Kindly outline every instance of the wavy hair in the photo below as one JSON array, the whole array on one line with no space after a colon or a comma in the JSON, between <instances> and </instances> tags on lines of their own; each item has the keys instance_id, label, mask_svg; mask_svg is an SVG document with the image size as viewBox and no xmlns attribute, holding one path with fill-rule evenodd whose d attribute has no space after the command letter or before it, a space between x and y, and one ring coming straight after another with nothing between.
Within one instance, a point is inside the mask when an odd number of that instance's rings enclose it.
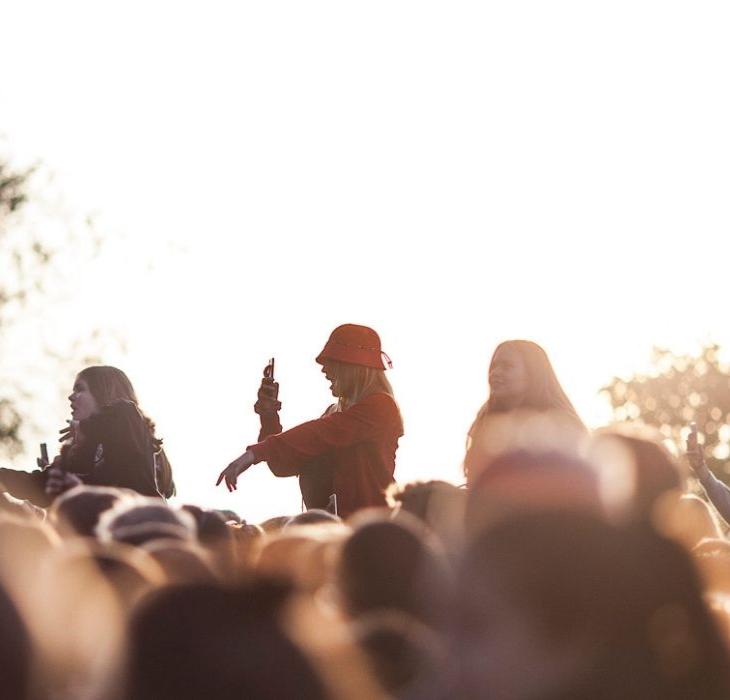
<instances>
[{"instance_id":1,"label":"wavy hair","mask_svg":"<svg viewBox=\"0 0 730 700\"><path fill-rule=\"evenodd\" d=\"M520 404L516 408L529 410L535 412L555 412L567 416L581 428L585 429L584 425L562 387L544 349L535 342L524 340L508 340L499 344L493 354L490 363L490 369L499 350L506 348L514 349L522 359L527 375L527 390ZM468 432L468 437L472 438L490 414L503 413L508 410L492 394L478 411L477 415Z\"/></svg>"},{"instance_id":2,"label":"wavy hair","mask_svg":"<svg viewBox=\"0 0 730 700\"><path fill-rule=\"evenodd\" d=\"M125 373L116 367L105 365L88 366L79 372L78 377L85 381L91 394L101 409L118 401L129 401L133 403L145 421L149 430L155 457L155 469L164 495L168 497L174 494L174 487L171 466L162 448L162 440L155 436L155 424L140 408L134 387Z\"/></svg>"}]
</instances>

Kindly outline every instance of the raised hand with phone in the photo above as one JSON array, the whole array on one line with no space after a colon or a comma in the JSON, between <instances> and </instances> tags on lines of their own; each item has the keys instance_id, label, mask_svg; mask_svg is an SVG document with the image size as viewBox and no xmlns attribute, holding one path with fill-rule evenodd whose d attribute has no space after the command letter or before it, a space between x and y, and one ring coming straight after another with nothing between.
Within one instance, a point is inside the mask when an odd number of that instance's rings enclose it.
<instances>
[{"instance_id":1,"label":"raised hand with phone","mask_svg":"<svg viewBox=\"0 0 730 700\"><path fill-rule=\"evenodd\" d=\"M259 436L259 442L270 435L281 433L282 428L278 413L282 405L278 398L279 394L279 384L275 379L275 359L271 358L263 371L263 375L254 406L254 411L259 415L261 426Z\"/></svg>"},{"instance_id":2,"label":"raised hand with phone","mask_svg":"<svg viewBox=\"0 0 730 700\"><path fill-rule=\"evenodd\" d=\"M258 415L278 412L281 408L281 403L278 399L279 389L279 384L275 380L274 375L275 359L271 358L269 362L263 370L263 377L258 391L257 400L254 406L254 410Z\"/></svg>"},{"instance_id":3,"label":"raised hand with phone","mask_svg":"<svg viewBox=\"0 0 730 700\"><path fill-rule=\"evenodd\" d=\"M219 474L217 484L223 483L231 491L236 489L239 476L255 464L265 462L276 477L298 477L303 500L307 508L329 508L345 518L360 508L385 505L385 490L393 480L398 442L403 433L403 424L393 390L384 373L393 365L382 350L379 336L372 328L355 324L344 324L334 329L316 360L335 400L319 417L282 431L278 415L281 405L278 399L279 384L274 380L274 359L265 368L255 408L261 420L261 430L258 442L250 445Z\"/></svg>"},{"instance_id":4,"label":"raised hand with phone","mask_svg":"<svg viewBox=\"0 0 730 700\"><path fill-rule=\"evenodd\" d=\"M707 466L702 447L699 443L696 423L691 423L686 446L686 452L688 461L709 499L726 522L730 522L730 488L713 474Z\"/></svg>"},{"instance_id":5,"label":"raised hand with phone","mask_svg":"<svg viewBox=\"0 0 730 700\"><path fill-rule=\"evenodd\" d=\"M698 439L697 424L694 422L690 424L690 431L687 439L686 452L689 464L699 479L704 480L710 473L705 460L703 451Z\"/></svg>"}]
</instances>

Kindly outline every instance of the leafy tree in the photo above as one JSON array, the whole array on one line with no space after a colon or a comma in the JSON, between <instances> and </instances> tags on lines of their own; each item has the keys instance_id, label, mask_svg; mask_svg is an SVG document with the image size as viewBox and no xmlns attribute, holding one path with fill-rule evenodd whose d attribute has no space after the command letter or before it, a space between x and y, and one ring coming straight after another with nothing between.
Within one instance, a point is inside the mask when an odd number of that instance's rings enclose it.
<instances>
[{"instance_id":1,"label":"leafy tree","mask_svg":"<svg viewBox=\"0 0 730 700\"><path fill-rule=\"evenodd\" d=\"M688 425L695 421L699 432L703 434L708 465L719 478L729 480L725 464L730 456L730 366L721 361L719 345L707 344L696 354L675 354L666 349L654 348L652 359L652 370L646 374L638 374L628 379L614 378L602 391L610 400L616 421L635 421L657 428L666 439L674 443L680 453L684 451Z\"/></svg>"},{"instance_id":2,"label":"leafy tree","mask_svg":"<svg viewBox=\"0 0 730 700\"><path fill-rule=\"evenodd\" d=\"M25 299L27 292L21 272L26 265L23 253L16 248L11 251L5 244L12 218L27 200L27 183L32 171L28 170L20 171L14 170L6 163L0 161L0 241L2 253L2 270L4 274L0 278L0 333L5 333L6 318L12 310L13 306ZM0 443L11 453L19 450L21 446L19 434L22 420L13 400L6 395L0 395Z\"/></svg>"},{"instance_id":3,"label":"leafy tree","mask_svg":"<svg viewBox=\"0 0 730 700\"><path fill-rule=\"evenodd\" d=\"M88 219L79 225L57 201L53 201L53 188L47 175L38 166L22 168L12 165L7 155L0 152L0 453L11 457L23 451L26 429L33 429L34 401L38 384L54 385L62 372L67 373L69 360L95 359L94 349L100 345L92 335L83 338L75 337L49 345L40 333L27 333L28 324L43 325L39 320L54 298L63 288L62 282L73 278L67 256L71 249L79 262L92 259L98 251L99 239ZM17 344L13 342L21 327L27 332Z\"/></svg>"}]
</instances>

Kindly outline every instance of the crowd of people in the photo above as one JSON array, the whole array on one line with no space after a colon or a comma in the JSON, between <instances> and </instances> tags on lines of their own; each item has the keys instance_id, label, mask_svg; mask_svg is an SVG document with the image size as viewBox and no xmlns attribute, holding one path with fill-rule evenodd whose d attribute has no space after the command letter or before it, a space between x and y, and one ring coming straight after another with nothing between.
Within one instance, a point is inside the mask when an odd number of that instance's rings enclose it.
<instances>
[{"instance_id":1,"label":"crowd of people","mask_svg":"<svg viewBox=\"0 0 730 700\"><path fill-rule=\"evenodd\" d=\"M261 433L217 478L233 493L245 470L264 462L276 477L298 477L306 510L254 523L232 510L170 504L175 491L172 469L153 424L140 407L130 380L116 367L89 367L78 373L70 396L71 418L61 433L61 453L32 472L0 468L0 697L10 700L366 699L615 700L730 699L730 544L726 537L730 490L708 471L695 430L690 433L686 455L672 453L656 436L629 425L588 431L562 387L543 348L532 342L514 339L498 345L489 364L487 400L465 431L464 485L440 481L395 483L396 454L404 423L386 372L391 365L374 330L350 324L336 328L317 357L336 401L320 417L284 431L280 418L279 387L268 365L254 408L261 421Z\"/></svg>"}]
</instances>

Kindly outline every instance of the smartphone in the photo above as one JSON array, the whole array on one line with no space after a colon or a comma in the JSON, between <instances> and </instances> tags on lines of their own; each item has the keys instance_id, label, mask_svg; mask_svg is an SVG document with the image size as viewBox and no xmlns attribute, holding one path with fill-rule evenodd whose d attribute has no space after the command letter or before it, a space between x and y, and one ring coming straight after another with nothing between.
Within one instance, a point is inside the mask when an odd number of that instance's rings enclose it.
<instances>
[{"instance_id":1,"label":"smartphone","mask_svg":"<svg viewBox=\"0 0 730 700\"><path fill-rule=\"evenodd\" d=\"M274 379L275 361L276 359L272 357L264 369L264 379L270 379L273 383Z\"/></svg>"},{"instance_id":2,"label":"smartphone","mask_svg":"<svg viewBox=\"0 0 730 700\"><path fill-rule=\"evenodd\" d=\"M45 465L49 464L48 452L46 443L40 443L40 452L41 458L40 456L41 462Z\"/></svg>"}]
</instances>

